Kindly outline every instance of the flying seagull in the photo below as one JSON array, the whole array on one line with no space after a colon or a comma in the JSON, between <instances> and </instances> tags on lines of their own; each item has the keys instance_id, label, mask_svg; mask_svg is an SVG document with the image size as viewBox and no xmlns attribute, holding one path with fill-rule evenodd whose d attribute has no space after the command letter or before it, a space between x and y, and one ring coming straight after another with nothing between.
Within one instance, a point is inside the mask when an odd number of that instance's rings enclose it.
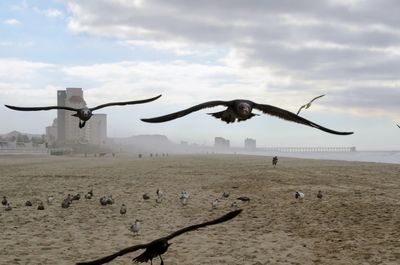
<instances>
[{"instance_id":1,"label":"flying seagull","mask_svg":"<svg viewBox=\"0 0 400 265\"><path fill-rule=\"evenodd\" d=\"M303 108L308 109L311 105L311 103L317 99L322 97L326 95L321 95L319 96L318 96L314 98L309 102L306 104L301 106L298 111L297 114L298 115Z\"/></svg>"},{"instance_id":2,"label":"flying seagull","mask_svg":"<svg viewBox=\"0 0 400 265\"><path fill-rule=\"evenodd\" d=\"M227 107L227 109L223 111L214 113L207 113L227 123L232 123L238 120L238 122L249 119L259 114L252 113L252 109L254 108L259 110L266 114L272 115L282 119L294 122L313 127L332 134L345 135L353 134L353 132L339 132L321 126L286 110L271 105L259 104L248 100L238 99L237 100L227 101L211 101L199 104L184 110L163 116L146 119L141 119L143 122L156 123L164 122L179 118L201 109L213 107L221 105Z\"/></svg>"},{"instance_id":3,"label":"flying seagull","mask_svg":"<svg viewBox=\"0 0 400 265\"><path fill-rule=\"evenodd\" d=\"M63 106L58 106L36 107L20 107L8 105L5 105L6 107L14 110L23 111L37 111L57 109L62 109L76 112L77 113L71 115L77 117L80 119L79 124L79 128L83 128L85 125L86 121L88 121L91 117L93 115L93 111L106 107L119 105L117 106L127 105L140 104L150 102L155 100L162 96L160 95L157 96L152 98L141 100L133 101L117 102L113 102L100 105L93 108L84 107L82 108L75 108Z\"/></svg>"},{"instance_id":4,"label":"flying seagull","mask_svg":"<svg viewBox=\"0 0 400 265\"><path fill-rule=\"evenodd\" d=\"M113 254L93 261L87 262L80 262L75 265L98 265L107 263L113 260L118 257L141 249L146 249L143 253L132 260L138 263L147 262L150 260L151 264L153 259L159 255L161 261L161 265L164 265L161 255L165 253L169 249L167 248L171 245L168 241L184 233L199 229L206 226L218 224L232 219L241 213L241 209L238 210L232 211L225 215L217 219L199 224L189 226L172 233L168 236L157 239L149 243L145 244L141 244L129 247L121 250Z\"/></svg>"}]
</instances>

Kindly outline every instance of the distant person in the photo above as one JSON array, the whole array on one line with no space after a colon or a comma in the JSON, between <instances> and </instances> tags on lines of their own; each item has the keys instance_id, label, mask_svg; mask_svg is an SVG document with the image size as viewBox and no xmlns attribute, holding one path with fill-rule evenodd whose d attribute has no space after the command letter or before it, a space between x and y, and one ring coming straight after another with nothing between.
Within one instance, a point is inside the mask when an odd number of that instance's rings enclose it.
<instances>
[{"instance_id":1,"label":"distant person","mask_svg":"<svg viewBox=\"0 0 400 265\"><path fill-rule=\"evenodd\" d=\"M278 157L276 156L274 156L272 160L272 164L274 167L275 168L278 162Z\"/></svg>"}]
</instances>

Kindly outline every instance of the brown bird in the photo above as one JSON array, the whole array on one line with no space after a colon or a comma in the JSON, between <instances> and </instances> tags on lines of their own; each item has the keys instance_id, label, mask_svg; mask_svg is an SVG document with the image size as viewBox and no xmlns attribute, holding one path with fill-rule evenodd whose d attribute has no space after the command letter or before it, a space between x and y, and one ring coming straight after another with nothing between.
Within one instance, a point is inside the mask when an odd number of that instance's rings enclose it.
<instances>
[{"instance_id":1,"label":"brown bird","mask_svg":"<svg viewBox=\"0 0 400 265\"><path fill-rule=\"evenodd\" d=\"M43 203L44 202L40 202L37 209L40 210L44 210L45 209Z\"/></svg>"},{"instance_id":2,"label":"brown bird","mask_svg":"<svg viewBox=\"0 0 400 265\"><path fill-rule=\"evenodd\" d=\"M91 108L86 107L80 108L75 108L63 106L57 106L35 107L20 107L8 105L5 105L6 107L14 110L23 111L37 111L57 109L62 109L77 112L71 116L79 117L78 118L80 119L79 124L79 128L83 128L85 125L86 121L88 121L93 115L93 111L106 107L119 105L117 106L125 105L140 104L150 102L155 100L162 96L160 95L157 96L152 98L141 100L133 101L117 102L113 102L104 104Z\"/></svg>"},{"instance_id":3,"label":"brown bird","mask_svg":"<svg viewBox=\"0 0 400 265\"><path fill-rule=\"evenodd\" d=\"M120 213L121 215L125 215L127 210L126 206L124 205L126 204L122 204L120 209Z\"/></svg>"},{"instance_id":4,"label":"brown bird","mask_svg":"<svg viewBox=\"0 0 400 265\"><path fill-rule=\"evenodd\" d=\"M163 116L146 119L141 119L142 121L152 123L157 123L169 121L178 118L182 117L196 111L206 108L220 106L225 106L228 108L224 111L213 113L207 113L227 123L233 123L237 120L238 122L247 120L259 114L252 113L253 108L261 111L266 114L272 115L285 120L309 126L332 134L345 135L353 134L353 132L341 132L332 130L319 125L286 110L271 105L259 104L248 100L240 99L229 101L211 101L199 104L184 110Z\"/></svg>"},{"instance_id":5,"label":"brown bird","mask_svg":"<svg viewBox=\"0 0 400 265\"><path fill-rule=\"evenodd\" d=\"M145 249L145 251L140 255L133 259L133 261L138 263L147 262L150 260L151 264L153 259L159 255L161 261L161 265L164 265L161 255L165 253L169 249L167 248L171 245L168 241L184 233L199 229L206 226L218 224L232 219L241 213L242 211L241 209L230 212L221 217L214 220L195 225L189 226L179 230L165 237L160 238L146 244L142 244L129 247L119 251L113 254L93 261L87 262L80 262L75 265L98 265L107 263L113 260L118 257L141 249Z\"/></svg>"},{"instance_id":6,"label":"brown bird","mask_svg":"<svg viewBox=\"0 0 400 265\"><path fill-rule=\"evenodd\" d=\"M319 96L318 96L314 98L309 102L306 104L301 106L298 111L297 114L298 115L303 108L308 109L311 105L311 103L317 99L322 97L326 95L321 95Z\"/></svg>"},{"instance_id":7,"label":"brown bird","mask_svg":"<svg viewBox=\"0 0 400 265\"><path fill-rule=\"evenodd\" d=\"M6 196L3 196L2 203L3 206L7 205L8 202Z\"/></svg>"}]
</instances>

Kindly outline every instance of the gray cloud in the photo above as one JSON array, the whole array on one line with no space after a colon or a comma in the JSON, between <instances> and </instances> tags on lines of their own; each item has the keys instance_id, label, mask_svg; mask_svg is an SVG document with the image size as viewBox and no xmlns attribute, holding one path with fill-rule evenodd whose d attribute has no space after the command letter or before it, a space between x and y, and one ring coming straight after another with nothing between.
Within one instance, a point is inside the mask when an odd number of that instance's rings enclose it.
<instances>
[{"instance_id":1,"label":"gray cloud","mask_svg":"<svg viewBox=\"0 0 400 265\"><path fill-rule=\"evenodd\" d=\"M394 0L370 1L352 0L313 1L309 0L295 1L286 0L278 1L257 0L251 1L229 0L213 1L209 0L197 1L174 0L170 1L155 0L117 1L108 0L84 1L70 0L70 29L76 32L119 38L124 41L149 41L153 46L157 41L164 42L182 43L187 47L195 48L202 44L210 49L225 47L235 52L235 58L243 68L264 67L273 75L275 80L285 80L281 83L274 81L269 91L275 91L283 87L285 92L298 91L300 86L309 93L323 89L336 91L345 106L353 104L361 108L388 107L383 102L391 102L397 95L398 87L388 89L382 82L397 82L400 65L400 31L397 27L400 23L400 5ZM356 97L356 92L365 95L365 100L351 101L345 99ZM291 79L291 84L287 85L285 79ZM391 93L381 93L378 91L391 91Z\"/></svg>"}]
</instances>

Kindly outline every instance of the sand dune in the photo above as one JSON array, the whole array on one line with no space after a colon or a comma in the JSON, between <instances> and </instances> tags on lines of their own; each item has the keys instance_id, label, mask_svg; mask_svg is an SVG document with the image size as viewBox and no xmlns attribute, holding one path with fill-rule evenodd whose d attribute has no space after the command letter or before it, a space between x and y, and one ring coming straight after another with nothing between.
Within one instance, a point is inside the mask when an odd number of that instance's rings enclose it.
<instances>
[{"instance_id":1,"label":"sand dune","mask_svg":"<svg viewBox=\"0 0 400 265\"><path fill-rule=\"evenodd\" d=\"M239 217L226 223L186 234L174 239L169 250L163 257L166 264L244 264L248 265L285 264L400 264L400 165L280 158L277 168L272 167L270 157L228 155L176 156L139 159L135 157L99 158L49 157L27 156L0 157L0 196L6 195L14 208L9 213L0 208L0 264L67 264L94 259L128 246L149 241L182 227L215 218L231 210L230 205L237 196L248 196L252 200L248 203L238 203L245 210ZM95 197L89 201L82 198L67 209L61 209L61 201L68 193L87 192L93 187ZM136 237L127 229L136 218L143 220L141 232ZM211 201L222 195L223 191L230 191L230 198L222 198L218 209L211 210ZM189 204L184 207L179 203L179 193L186 189L190 194ZM115 205L101 206L98 199L104 195L113 195ZM109 264L131 264L131 260L138 252L117 259ZM163 190L166 199L160 204L155 203L155 193L158 188ZM304 202L295 202L293 194L298 189L305 193ZM127 216L120 216L119 210L122 203L127 204ZM45 211L35 210L40 199L45 203ZM49 194L55 197L53 204L48 205L45 201ZM146 191L152 198L148 201L143 201L142 196ZM316 198L317 190L322 190L324 196L322 200ZM32 200L33 207L24 207L25 200Z\"/></svg>"}]
</instances>

